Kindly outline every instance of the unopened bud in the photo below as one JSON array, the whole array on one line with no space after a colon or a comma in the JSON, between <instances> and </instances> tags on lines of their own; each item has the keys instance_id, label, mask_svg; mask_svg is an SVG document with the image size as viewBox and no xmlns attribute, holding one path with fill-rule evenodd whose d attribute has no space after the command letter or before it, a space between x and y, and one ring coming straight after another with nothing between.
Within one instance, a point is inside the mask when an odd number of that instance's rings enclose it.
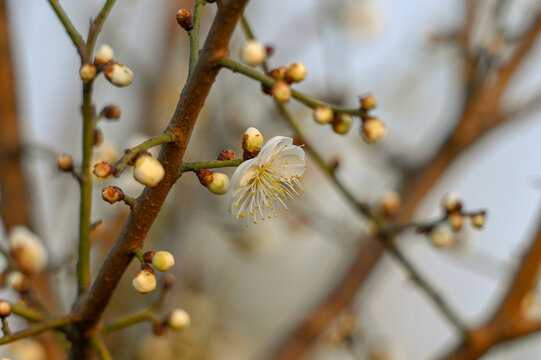
<instances>
[{"instance_id":1,"label":"unopened bud","mask_svg":"<svg viewBox=\"0 0 541 360\"><path fill-rule=\"evenodd\" d=\"M287 70L284 76L285 80L290 83L294 83L301 82L306 76L307 72L306 68L302 63L298 62L291 64Z\"/></svg>"},{"instance_id":2,"label":"unopened bud","mask_svg":"<svg viewBox=\"0 0 541 360\"><path fill-rule=\"evenodd\" d=\"M193 19L192 15L190 11L186 9L181 9L177 11L176 18L177 22L182 28L188 32L192 30L193 28Z\"/></svg>"},{"instance_id":3,"label":"unopened bud","mask_svg":"<svg viewBox=\"0 0 541 360\"><path fill-rule=\"evenodd\" d=\"M109 187L104 187L102 190L102 199L106 201L111 204L113 204L124 199L124 194L122 190L118 187L114 186L107 186Z\"/></svg>"},{"instance_id":4,"label":"unopened bud","mask_svg":"<svg viewBox=\"0 0 541 360\"><path fill-rule=\"evenodd\" d=\"M145 253L144 257L145 261L151 263L154 267L156 269L163 272L167 271L174 266L175 260L173 256L170 252L166 251L153 251Z\"/></svg>"},{"instance_id":5,"label":"unopened bud","mask_svg":"<svg viewBox=\"0 0 541 360\"><path fill-rule=\"evenodd\" d=\"M29 282L26 277L22 272L18 271L10 271L6 278L6 283L15 290L19 292L23 292L24 291L28 288L29 284Z\"/></svg>"},{"instance_id":6,"label":"unopened bud","mask_svg":"<svg viewBox=\"0 0 541 360\"><path fill-rule=\"evenodd\" d=\"M84 83L88 83L94 79L97 73L97 69L95 65L84 63L80 68L79 73L81 78Z\"/></svg>"},{"instance_id":7,"label":"unopened bud","mask_svg":"<svg viewBox=\"0 0 541 360\"><path fill-rule=\"evenodd\" d=\"M448 213L457 212L461 210L462 208L462 201L460 197L457 193L450 192L450 193L445 194L443 198L442 199L442 206L446 211Z\"/></svg>"},{"instance_id":8,"label":"unopened bud","mask_svg":"<svg viewBox=\"0 0 541 360\"><path fill-rule=\"evenodd\" d=\"M202 185L208 188L208 190L217 195L222 195L228 192L230 185L230 181L228 176L224 174L205 169L200 169L196 171L197 177Z\"/></svg>"},{"instance_id":9,"label":"unopened bud","mask_svg":"<svg viewBox=\"0 0 541 360\"><path fill-rule=\"evenodd\" d=\"M333 109L327 106L318 106L314 109L313 116L314 120L320 124L327 124L332 122L334 118L334 114Z\"/></svg>"},{"instance_id":10,"label":"unopened bud","mask_svg":"<svg viewBox=\"0 0 541 360\"><path fill-rule=\"evenodd\" d=\"M67 154L62 154L58 156L57 161L58 168L63 171L71 171L73 168L73 161L71 156Z\"/></svg>"},{"instance_id":11,"label":"unopened bud","mask_svg":"<svg viewBox=\"0 0 541 360\"><path fill-rule=\"evenodd\" d=\"M272 87L271 92L273 96L277 101L282 102L287 102L291 98L292 92L291 88L288 83L282 80L279 80L275 82L275 83Z\"/></svg>"},{"instance_id":12,"label":"unopened bud","mask_svg":"<svg viewBox=\"0 0 541 360\"><path fill-rule=\"evenodd\" d=\"M484 226L485 222L485 216L486 216L485 212L480 212L476 214L475 214L470 217L473 225L474 226L477 228L481 228Z\"/></svg>"},{"instance_id":13,"label":"unopened bud","mask_svg":"<svg viewBox=\"0 0 541 360\"><path fill-rule=\"evenodd\" d=\"M94 61L95 66L101 66L109 62L113 61L114 57L114 53L113 49L109 46L105 44L102 44L96 53Z\"/></svg>"},{"instance_id":14,"label":"unopened bud","mask_svg":"<svg viewBox=\"0 0 541 360\"><path fill-rule=\"evenodd\" d=\"M457 231L461 229L462 227L463 221L463 217L461 213L459 212L453 212L448 215L448 219L447 219L453 230Z\"/></svg>"},{"instance_id":15,"label":"unopened bud","mask_svg":"<svg viewBox=\"0 0 541 360\"><path fill-rule=\"evenodd\" d=\"M384 123L379 119L374 117L370 117L363 120L362 125L362 133L364 138L366 142L371 143L375 143L381 140L385 136L386 132L386 127Z\"/></svg>"},{"instance_id":16,"label":"unopened bud","mask_svg":"<svg viewBox=\"0 0 541 360\"><path fill-rule=\"evenodd\" d=\"M175 277L172 274L168 273L163 278L163 288L166 289L171 289L174 285L175 281Z\"/></svg>"},{"instance_id":17,"label":"unopened bud","mask_svg":"<svg viewBox=\"0 0 541 360\"><path fill-rule=\"evenodd\" d=\"M162 323L154 323L153 328L153 334L157 336L161 336L164 334L165 330L165 325Z\"/></svg>"},{"instance_id":18,"label":"unopened bud","mask_svg":"<svg viewBox=\"0 0 541 360\"><path fill-rule=\"evenodd\" d=\"M102 109L101 114L107 119L116 119L120 118L121 114L121 110L118 106L114 105L107 105Z\"/></svg>"},{"instance_id":19,"label":"unopened bud","mask_svg":"<svg viewBox=\"0 0 541 360\"><path fill-rule=\"evenodd\" d=\"M429 236L433 244L439 247L450 247L454 245L455 241L454 237L452 233L448 227L444 225L439 225L430 230Z\"/></svg>"},{"instance_id":20,"label":"unopened bud","mask_svg":"<svg viewBox=\"0 0 541 360\"><path fill-rule=\"evenodd\" d=\"M287 67L283 66L276 68L269 71L267 75L275 80L283 80L287 71Z\"/></svg>"},{"instance_id":21,"label":"unopened bud","mask_svg":"<svg viewBox=\"0 0 541 360\"><path fill-rule=\"evenodd\" d=\"M227 149L220 152L220 153L217 159L221 161L228 160L234 160L235 155L233 150L231 149Z\"/></svg>"},{"instance_id":22,"label":"unopened bud","mask_svg":"<svg viewBox=\"0 0 541 360\"><path fill-rule=\"evenodd\" d=\"M157 186L163 178L165 174L164 169L162 165L159 161L148 154L144 154L146 155L141 156L136 160L133 173L135 180L144 185L152 187Z\"/></svg>"},{"instance_id":23,"label":"unopened bud","mask_svg":"<svg viewBox=\"0 0 541 360\"><path fill-rule=\"evenodd\" d=\"M0 317L6 317L10 315L11 313L11 306L9 302L5 301L0 301Z\"/></svg>"},{"instance_id":24,"label":"unopened bud","mask_svg":"<svg viewBox=\"0 0 541 360\"><path fill-rule=\"evenodd\" d=\"M123 87L127 86L131 84L133 80L133 72L126 66L120 63L109 63L104 68L104 73L107 79L114 85L119 87Z\"/></svg>"},{"instance_id":25,"label":"unopened bud","mask_svg":"<svg viewBox=\"0 0 541 360\"><path fill-rule=\"evenodd\" d=\"M8 238L10 249L10 254L17 263L22 271L29 273L37 273L43 270L46 265L48 255L41 239L35 234L23 226L15 226L10 231Z\"/></svg>"},{"instance_id":26,"label":"unopened bud","mask_svg":"<svg viewBox=\"0 0 541 360\"><path fill-rule=\"evenodd\" d=\"M401 204L401 197L397 192L393 191L387 191L382 197L380 201L380 207L383 214L387 216L391 216L395 214L399 208Z\"/></svg>"},{"instance_id":27,"label":"unopened bud","mask_svg":"<svg viewBox=\"0 0 541 360\"><path fill-rule=\"evenodd\" d=\"M110 164L107 162L103 161L95 164L93 169L93 173L96 177L104 179L108 177L114 173L114 167Z\"/></svg>"},{"instance_id":28,"label":"unopened bud","mask_svg":"<svg viewBox=\"0 0 541 360\"><path fill-rule=\"evenodd\" d=\"M245 160L250 159L254 157L258 154L261 149L263 145L264 139L262 135L259 130L253 127L249 127L245 132L243 136L242 145L244 152L243 157Z\"/></svg>"},{"instance_id":29,"label":"unopened bud","mask_svg":"<svg viewBox=\"0 0 541 360\"><path fill-rule=\"evenodd\" d=\"M176 309L171 312L171 313L168 318L167 324L168 322L169 327L175 330L183 330L189 327L191 320L189 315L185 310L181 309Z\"/></svg>"},{"instance_id":30,"label":"unopened bud","mask_svg":"<svg viewBox=\"0 0 541 360\"><path fill-rule=\"evenodd\" d=\"M148 293L156 289L156 278L152 269L147 267L143 269L137 273L132 281L132 285L134 289L141 293Z\"/></svg>"},{"instance_id":31,"label":"unopened bud","mask_svg":"<svg viewBox=\"0 0 541 360\"><path fill-rule=\"evenodd\" d=\"M377 104L376 99L373 95L369 93L361 97L360 100L361 109L366 111L371 110L375 108Z\"/></svg>"},{"instance_id":32,"label":"unopened bud","mask_svg":"<svg viewBox=\"0 0 541 360\"><path fill-rule=\"evenodd\" d=\"M241 58L243 62L251 66L256 66L262 64L266 60L267 54L265 47L260 43L256 41L248 41L244 46L241 53Z\"/></svg>"},{"instance_id":33,"label":"unopened bud","mask_svg":"<svg viewBox=\"0 0 541 360\"><path fill-rule=\"evenodd\" d=\"M339 114L338 114L333 118L332 125L333 130L338 134L344 135L345 134L349 131L353 123L353 119L349 114L345 114L341 113Z\"/></svg>"}]
</instances>

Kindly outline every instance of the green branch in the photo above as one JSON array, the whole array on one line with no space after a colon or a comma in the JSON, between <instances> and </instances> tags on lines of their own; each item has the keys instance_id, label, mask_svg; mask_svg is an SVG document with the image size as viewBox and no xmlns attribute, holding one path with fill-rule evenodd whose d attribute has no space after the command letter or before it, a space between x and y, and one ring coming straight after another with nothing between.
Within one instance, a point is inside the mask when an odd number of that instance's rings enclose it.
<instances>
[{"instance_id":1,"label":"green branch","mask_svg":"<svg viewBox=\"0 0 541 360\"><path fill-rule=\"evenodd\" d=\"M98 354L98 355L101 360L113 360L113 358L108 349L103 339L99 336L95 336L91 337L90 341L93 346Z\"/></svg>"},{"instance_id":2,"label":"green branch","mask_svg":"<svg viewBox=\"0 0 541 360\"><path fill-rule=\"evenodd\" d=\"M32 326L24 330L22 330L0 338L0 345L2 345L16 341L25 338L37 335L46 331L60 328L71 323L72 319L71 315L65 316L48 321Z\"/></svg>"},{"instance_id":3,"label":"green branch","mask_svg":"<svg viewBox=\"0 0 541 360\"><path fill-rule=\"evenodd\" d=\"M115 164L116 173L115 176L118 177L126 166L129 163L134 160L141 151L145 151L155 146L173 142L175 141L175 135L170 132L166 132L162 134L151 138L140 144L135 147L125 151L125 155Z\"/></svg>"},{"instance_id":4,"label":"green branch","mask_svg":"<svg viewBox=\"0 0 541 360\"><path fill-rule=\"evenodd\" d=\"M64 11L62 7L58 2L58 0L48 0L51 6L59 19L62 23L70 38L77 49L79 54L81 58L81 63L87 62L87 58L88 54L85 47L85 43L82 37L77 30L67 15Z\"/></svg>"},{"instance_id":5,"label":"green branch","mask_svg":"<svg viewBox=\"0 0 541 360\"><path fill-rule=\"evenodd\" d=\"M90 27L86 45L87 53L91 54L93 51L95 43L104 22L112 8L116 0L107 0L101 10L96 17L92 23Z\"/></svg>"},{"instance_id":6,"label":"green branch","mask_svg":"<svg viewBox=\"0 0 541 360\"><path fill-rule=\"evenodd\" d=\"M237 72L258 81L264 85L269 87L273 86L276 80L252 68L246 66L236 61L229 58L224 58L219 61L219 65L232 71ZM313 109L319 106L326 106L331 108L336 113L343 113L358 116L364 115L364 112L359 108L339 108L292 89L292 97L307 106Z\"/></svg>"},{"instance_id":7,"label":"green branch","mask_svg":"<svg viewBox=\"0 0 541 360\"><path fill-rule=\"evenodd\" d=\"M189 72L188 77L191 75L196 64L199 56L199 42L200 22L202 10L207 0L196 0L193 16L193 29L189 32L190 44Z\"/></svg>"},{"instance_id":8,"label":"green branch","mask_svg":"<svg viewBox=\"0 0 541 360\"><path fill-rule=\"evenodd\" d=\"M194 171L202 169L207 169L227 167L235 167L240 165L244 160L242 159L236 159L232 160L216 160L205 162L186 162L182 163L182 172Z\"/></svg>"},{"instance_id":9,"label":"green branch","mask_svg":"<svg viewBox=\"0 0 541 360\"><path fill-rule=\"evenodd\" d=\"M39 312L29 308L25 305L20 302L19 303L11 305L11 312L32 322L41 322L46 321L47 317Z\"/></svg>"}]
</instances>

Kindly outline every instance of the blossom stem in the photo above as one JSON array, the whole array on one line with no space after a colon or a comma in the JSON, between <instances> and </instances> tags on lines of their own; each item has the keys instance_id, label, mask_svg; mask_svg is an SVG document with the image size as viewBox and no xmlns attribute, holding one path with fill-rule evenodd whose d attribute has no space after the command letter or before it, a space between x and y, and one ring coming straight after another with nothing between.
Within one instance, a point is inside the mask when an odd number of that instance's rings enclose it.
<instances>
[{"instance_id":1,"label":"blossom stem","mask_svg":"<svg viewBox=\"0 0 541 360\"><path fill-rule=\"evenodd\" d=\"M276 80L258 71L229 58L224 58L219 61L219 65L232 71L240 73L260 82L264 85L271 87L273 86ZM359 108L340 108L329 104L309 96L296 90L292 90L292 97L307 106L313 109L319 106L326 106L331 108L336 113L344 113L356 116L363 116L364 112Z\"/></svg>"},{"instance_id":2,"label":"blossom stem","mask_svg":"<svg viewBox=\"0 0 541 360\"><path fill-rule=\"evenodd\" d=\"M207 0L196 0L193 17L193 29L189 33L190 43L190 47L189 70L188 77L191 75L196 64L199 56L199 42L200 22L202 10Z\"/></svg>"},{"instance_id":3,"label":"blossom stem","mask_svg":"<svg viewBox=\"0 0 541 360\"><path fill-rule=\"evenodd\" d=\"M41 322L46 321L47 317L40 313L27 307L27 306L20 303L16 304L11 305L11 312L32 322Z\"/></svg>"},{"instance_id":4,"label":"blossom stem","mask_svg":"<svg viewBox=\"0 0 541 360\"><path fill-rule=\"evenodd\" d=\"M129 163L136 158L136 157L141 151L145 151L155 146L164 144L174 142L176 136L171 132L164 132L164 133L149 139L137 146L133 148L126 150L124 155L115 165L116 172L115 176L118 177L126 166Z\"/></svg>"},{"instance_id":5,"label":"blossom stem","mask_svg":"<svg viewBox=\"0 0 541 360\"><path fill-rule=\"evenodd\" d=\"M97 37L98 36L104 22L112 8L116 0L107 0L102 8L92 23L90 27L86 47L88 55L92 54Z\"/></svg>"},{"instance_id":6,"label":"blossom stem","mask_svg":"<svg viewBox=\"0 0 541 360\"><path fill-rule=\"evenodd\" d=\"M244 160L242 159L236 159L232 160L216 160L205 162L186 162L182 163L182 172L195 171L201 169L221 168L224 167L235 167L240 165Z\"/></svg>"},{"instance_id":7,"label":"blossom stem","mask_svg":"<svg viewBox=\"0 0 541 360\"><path fill-rule=\"evenodd\" d=\"M57 329L66 325L72 322L72 315L67 315L32 326L24 330L22 330L0 338L0 345L2 345L39 334L49 330Z\"/></svg>"},{"instance_id":8,"label":"blossom stem","mask_svg":"<svg viewBox=\"0 0 541 360\"><path fill-rule=\"evenodd\" d=\"M81 62L83 63L87 57L87 53L84 40L75 27L57 0L48 0L51 6L59 19L62 23L65 29L76 48L81 58Z\"/></svg>"},{"instance_id":9,"label":"blossom stem","mask_svg":"<svg viewBox=\"0 0 541 360\"><path fill-rule=\"evenodd\" d=\"M108 349L104 341L101 337L97 335L92 337L91 338L90 340L92 345L95 349L98 354L99 358L102 360L113 360L113 358Z\"/></svg>"}]
</instances>

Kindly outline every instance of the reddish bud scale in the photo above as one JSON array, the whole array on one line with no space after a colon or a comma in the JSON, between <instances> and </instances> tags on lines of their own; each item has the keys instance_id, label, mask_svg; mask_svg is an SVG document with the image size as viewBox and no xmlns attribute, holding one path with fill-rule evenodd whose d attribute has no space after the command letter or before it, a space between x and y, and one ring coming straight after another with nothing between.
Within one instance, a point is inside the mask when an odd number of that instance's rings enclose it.
<instances>
[{"instance_id":1,"label":"reddish bud scale","mask_svg":"<svg viewBox=\"0 0 541 360\"><path fill-rule=\"evenodd\" d=\"M122 190L118 187L114 186L107 186L109 187L104 187L102 190L102 198L103 200L109 202L107 203L113 204L124 199L124 194Z\"/></svg>"},{"instance_id":2,"label":"reddish bud scale","mask_svg":"<svg viewBox=\"0 0 541 360\"><path fill-rule=\"evenodd\" d=\"M165 332L166 327L165 327L164 323L155 323L153 326L153 334L157 336L162 336Z\"/></svg>"},{"instance_id":3,"label":"reddish bud scale","mask_svg":"<svg viewBox=\"0 0 541 360\"><path fill-rule=\"evenodd\" d=\"M221 161L228 160L234 160L234 155L235 157L234 151L231 149L228 149L221 151L217 159Z\"/></svg>"},{"instance_id":4,"label":"reddish bud scale","mask_svg":"<svg viewBox=\"0 0 541 360\"><path fill-rule=\"evenodd\" d=\"M100 129L95 128L93 131L93 146L97 147L101 145L103 142L103 135Z\"/></svg>"},{"instance_id":5,"label":"reddish bud scale","mask_svg":"<svg viewBox=\"0 0 541 360\"><path fill-rule=\"evenodd\" d=\"M112 165L108 163L103 161L96 164L94 165L93 174L99 178L106 178L111 175L114 174L114 169Z\"/></svg>"},{"instance_id":6,"label":"reddish bud scale","mask_svg":"<svg viewBox=\"0 0 541 360\"><path fill-rule=\"evenodd\" d=\"M166 289L170 289L174 286L175 280L174 276L171 274L166 274L163 278L163 288Z\"/></svg>"},{"instance_id":7,"label":"reddish bud scale","mask_svg":"<svg viewBox=\"0 0 541 360\"><path fill-rule=\"evenodd\" d=\"M152 263L152 259L156 251L148 251L143 254L143 260L147 263Z\"/></svg>"},{"instance_id":8,"label":"reddish bud scale","mask_svg":"<svg viewBox=\"0 0 541 360\"><path fill-rule=\"evenodd\" d=\"M267 58L268 57L273 55L275 50L273 46L267 45L266 47L265 45L265 50L267 54Z\"/></svg>"},{"instance_id":9,"label":"reddish bud scale","mask_svg":"<svg viewBox=\"0 0 541 360\"><path fill-rule=\"evenodd\" d=\"M121 114L121 110L118 106L114 105L107 105L102 109L101 113L105 118L110 119L116 119L120 118Z\"/></svg>"},{"instance_id":10,"label":"reddish bud scale","mask_svg":"<svg viewBox=\"0 0 541 360\"><path fill-rule=\"evenodd\" d=\"M182 9L177 12L176 17L177 23L185 30L189 32L193 29L193 19L192 15L190 11L186 9Z\"/></svg>"},{"instance_id":11,"label":"reddish bud scale","mask_svg":"<svg viewBox=\"0 0 541 360\"><path fill-rule=\"evenodd\" d=\"M215 172L210 170L204 169L198 169L200 170L196 170L196 174L201 184L206 187L212 182L214 178L213 175Z\"/></svg>"}]
</instances>

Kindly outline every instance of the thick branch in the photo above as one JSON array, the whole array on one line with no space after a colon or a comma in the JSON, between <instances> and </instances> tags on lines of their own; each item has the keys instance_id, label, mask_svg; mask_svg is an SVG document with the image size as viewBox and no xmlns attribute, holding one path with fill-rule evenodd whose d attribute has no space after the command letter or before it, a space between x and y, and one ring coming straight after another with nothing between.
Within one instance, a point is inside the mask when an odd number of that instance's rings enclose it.
<instances>
[{"instance_id":1,"label":"thick branch","mask_svg":"<svg viewBox=\"0 0 541 360\"><path fill-rule=\"evenodd\" d=\"M215 18L206 42L193 73L183 88L178 104L167 130L175 134L175 142L164 146L159 158L165 168L165 176L159 185L153 188L147 187L138 201L123 230L107 257L89 291L78 301L73 310L79 319L77 326L80 333L92 328L99 320L109 301L119 281L132 258L134 250L142 247L145 238L171 188L179 176L180 165L192 131L200 111L212 85L219 71L217 64L221 58L227 55L227 51L229 40L248 0L229 0L218 2L218 12Z\"/></svg>"}]
</instances>

